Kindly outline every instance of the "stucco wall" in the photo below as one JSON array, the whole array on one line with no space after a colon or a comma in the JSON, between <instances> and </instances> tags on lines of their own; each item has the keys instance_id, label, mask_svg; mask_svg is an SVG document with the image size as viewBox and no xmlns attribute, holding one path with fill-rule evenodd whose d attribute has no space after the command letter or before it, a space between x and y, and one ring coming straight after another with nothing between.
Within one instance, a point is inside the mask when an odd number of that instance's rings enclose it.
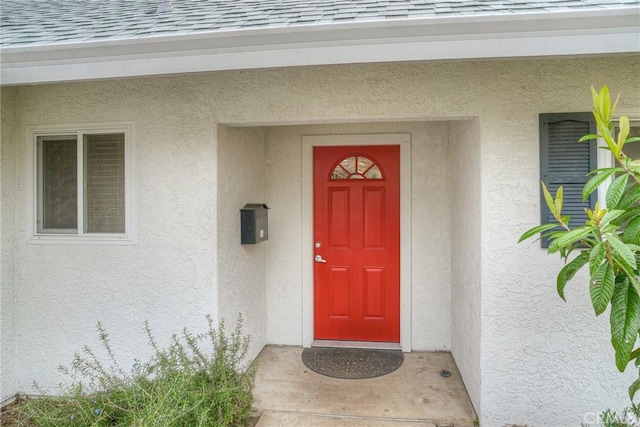
<instances>
[{"instance_id":1,"label":"stucco wall","mask_svg":"<svg viewBox=\"0 0 640 427\"><path fill-rule=\"evenodd\" d=\"M406 122L402 123L365 123L276 127L267 129L267 195L270 205L270 241L267 265L267 317L268 343L302 345L302 288L301 284L302 264L300 249L302 240L301 157L301 143L303 135L387 133L411 133L411 204L412 250L411 254L412 298L412 346L414 350L448 350L450 346L450 264L449 260L450 224L449 176L447 126L445 122L427 122L421 123Z\"/></svg>"},{"instance_id":2,"label":"stucco wall","mask_svg":"<svg viewBox=\"0 0 640 427\"><path fill-rule=\"evenodd\" d=\"M481 262L481 388L480 419L486 427L521 422L532 426L579 425L585 412L623 406L633 371L621 376L614 368L606 315L594 320L583 276L567 286L568 303L563 303L555 294L555 275L561 264L534 244L515 245L520 232L539 222L538 113L591 110L589 86L608 83L613 93L623 92L622 107L640 109L639 56L607 58L387 64L227 72L172 77L20 87L18 95L16 165L24 165L24 129L26 125L125 120L135 122L137 149L138 246L122 247L35 246L26 244L24 169L17 172L16 251L18 390L29 391L32 378L56 383L55 366L71 359L71 353L85 343L95 343L94 323L101 319L112 333L116 350L133 357L142 321L147 318L162 337L187 323L197 328L199 319L218 306L215 288L216 242L216 123L245 126L329 122L419 121L477 117L480 128ZM296 279L300 249L290 254L290 267L281 273L282 285L267 273L268 294L276 285L282 293ZM273 219L279 202L268 185L274 171L267 160L267 203L274 206ZM294 181L287 184L292 198L299 192ZM294 311L287 314L292 322L302 322ZM268 334L268 340L278 341L284 337ZM273 325L274 317L267 313L267 325ZM273 156L267 141L267 157ZM462 349L475 343L460 343Z\"/></svg>"},{"instance_id":3,"label":"stucco wall","mask_svg":"<svg viewBox=\"0 0 640 427\"><path fill-rule=\"evenodd\" d=\"M501 93L487 107L481 118L482 200L482 416L487 425L497 425L505 420L536 425L581 425L587 412L596 413L608 407L619 409L628 402L627 388L638 372L630 367L625 374L619 374L614 365L614 353L610 343L608 312L596 319L588 296L588 281L583 273L566 286L567 304L556 295L556 274L563 265L557 257L548 256L537 242L515 243L524 230L539 223L539 181L538 112L591 111L590 85L608 84L612 93L622 93L621 106L640 113L640 81L635 72L625 72L639 66L638 58L615 58L623 68L614 70L608 66L610 60L548 61L527 63L535 68L523 67L517 63L501 65L498 79L486 79L485 90L491 93Z\"/></svg>"},{"instance_id":4,"label":"stucco wall","mask_svg":"<svg viewBox=\"0 0 640 427\"><path fill-rule=\"evenodd\" d=\"M168 79L21 87L18 102L17 118L18 126L17 163L21 168L18 175L16 241L17 337L17 391L32 392L31 382L36 379L47 391L62 378L55 368L71 362L73 354L86 344L95 349L98 345L95 325L100 320L111 337L113 348L125 367L136 357L144 358L150 353L142 329L146 319L160 342L166 342L172 334L187 326L195 332L204 331L206 314L218 315L215 283L216 211L216 136L214 124L209 115L207 95L191 89L186 81ZM25 170L26 125L90 123L108 121L133 121L135 144L138 242L135 246L69 245L36 245L27 243Z\"/></svg>"},{"instance_id":5,"label":"stucco wall","mask_svg":"<svg viewBox=\"0 0 640 427\"><path fill-rule=\"evenodd\" d=\"M0 403L15 394L15 363L16 359L15 348L16 325L15 286L15 255L13 247L14 243L15 211L15 189L16 167L15 157L16 143L16 88L3 88L0 93L0 243L0 379Z\"/></svg>"},{"instance_id":6,"label":"stucco wall","mask_svg":"<svg viewBox=\"0 0 640 427\"><path fill-rule=\"evenodd\" d=\"M243 318L243 332L250 334L251 341L247 358L252 361L267 343L266 298L266 255L272 237L266 242L254 245L240 245L240 209L247 203L262 203L266 202L265 189L265 131L261 128L232 128L218 126L218 199L217 203L218 217L218 262L217 275L219 306L219 314L225 321L229 329L234 326L239 312Z\"/></svg>"},{"instance_id":7,"label":"stucco wall","mask_svg":"<svg viewBox=\"0 0 640 427\"><path fill-rule=\"evenodd\" d=\"M480 132L478 120L450 121L449 129L450 169L456 173L451 173L451 273L451 350L475 409L481 408L482 391L481 386L481 354L482 338L481 333L482 311L481 278L481 197Z\"/></svg>"}]
</instances>

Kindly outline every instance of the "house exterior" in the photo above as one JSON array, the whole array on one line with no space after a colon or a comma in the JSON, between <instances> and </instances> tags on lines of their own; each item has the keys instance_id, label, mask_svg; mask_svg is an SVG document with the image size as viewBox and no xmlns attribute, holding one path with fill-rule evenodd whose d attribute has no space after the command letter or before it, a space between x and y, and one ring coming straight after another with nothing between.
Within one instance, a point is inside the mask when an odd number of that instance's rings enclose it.
<instances>
[{"instance_id":1,"label":"house exterior","mask_svg":"<svg viewBox=\"0 0 640 427\"><path fill-rule=\"evenodd\" d=\"M622 375L615 368L607 315L594 318L583 273L566 288L567 303L556 296L555 277L562 263L535 243L515 244L522 231L540 223L540 114L590 112L590 86L608 85L612 93L622 93L619 111L640 120L640 13L638 1L422 1L252 2L126 1L100 2L2 0L0 194L1 397L4 402L19 392L30 393L33 379L48 391L65 378L55 370L84 345L98 347L95 324L101 321L123 363L147 356L142 325L147 320L157 337L166 337L186 326L195 332L205 327L205 314L232 323L241 312L254 358L267 343L308 347L318 340L376 341L408 351L452 351L482 426L522 423L533 426L581 425L589 415L610 408L619 410L628 403L627 386L637 374L630 366ZM247 202L268 204L268 241L254 245L240 245L240 210ZM346 261L336 262L340 250L353 250L357 259L383 247L391 258L358 264L359 297L341 287L354 281ZM328 318L349 317L353 297L373 324L317 329ZM394 317L389 334L376 335L378 318ZM334 160L319 161L323 152Z\"/></svg>"}]
</instances>

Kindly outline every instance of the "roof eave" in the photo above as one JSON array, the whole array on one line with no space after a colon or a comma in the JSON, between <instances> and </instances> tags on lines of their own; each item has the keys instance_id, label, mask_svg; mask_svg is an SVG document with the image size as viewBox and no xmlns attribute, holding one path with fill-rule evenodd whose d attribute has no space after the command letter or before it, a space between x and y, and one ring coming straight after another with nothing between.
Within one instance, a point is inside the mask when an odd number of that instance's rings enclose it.
<instances>
[{"instance_id":1,"label":"roof eave","mask_svg":"<svg viewBox=\"0 0 640 427\"><path fill-rule=\"evenodd\" d=\"M640 52L640 8L628 8L562 12L455 17L429 17L421 19L348 23L226 31L115 40L4 48L0 49L0 82L4 85L31 84L227 70L357 63L554 56L611 54Z\"/></svg>"}]
</instances>

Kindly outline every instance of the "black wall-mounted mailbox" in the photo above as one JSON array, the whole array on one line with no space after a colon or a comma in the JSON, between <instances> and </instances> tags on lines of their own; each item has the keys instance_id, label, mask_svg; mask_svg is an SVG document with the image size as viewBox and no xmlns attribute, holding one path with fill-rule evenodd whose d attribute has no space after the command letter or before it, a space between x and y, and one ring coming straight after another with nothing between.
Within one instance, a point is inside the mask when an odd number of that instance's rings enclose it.
<instances>
[{"instance_id":1,"label":"black wall-mounted mailbox","mask_svg":"<svg viewBox=\"0 0 640 427\"><path fill-rule=\"evenodd\" d=\"M268 206L264 204L248 203L241 210L241 244L256 244L268 240Z\"/></svg>"}]
</instances>

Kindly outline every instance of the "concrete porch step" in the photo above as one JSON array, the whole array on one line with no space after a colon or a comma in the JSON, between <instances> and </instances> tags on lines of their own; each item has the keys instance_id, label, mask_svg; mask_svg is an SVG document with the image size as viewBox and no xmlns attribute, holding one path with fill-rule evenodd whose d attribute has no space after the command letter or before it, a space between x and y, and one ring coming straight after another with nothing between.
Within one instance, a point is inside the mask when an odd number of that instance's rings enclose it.
<instances>
[{"instance_id":1,"label":"concrete porch step","mask_svg":"<svg viewBox=\"0 0 640 427\"><path fill-rule=\"evenodd\" d=\"M390 419L349 416L338 416L322 414L315 414L295 412L273 411L265 411L260 418L256 426L257 427L353 427L439 427L434 423L430 421L396 419Z\"/></svg>"},{"instance_id":2,"label":"concrete porch step","mask_svg":"<svg viewBox=\"0 0 640 427\"><path fill-rule=\"evenodd\" d=\"M258 358L258 365L254 393L254 409L263 414L256 427L285 426L317 426L408 427L412 426L433 427L472 427L475 414L467 393L451 354L444 352L416 352L404 354L404 362L398 370L380 377L360 380L331 378L315 373L305 366L301 360L302 348L294 347L266 346ZM440 376L441 370L448 370L451 375L447 377Z\"/></svg>"}]
</instances>

